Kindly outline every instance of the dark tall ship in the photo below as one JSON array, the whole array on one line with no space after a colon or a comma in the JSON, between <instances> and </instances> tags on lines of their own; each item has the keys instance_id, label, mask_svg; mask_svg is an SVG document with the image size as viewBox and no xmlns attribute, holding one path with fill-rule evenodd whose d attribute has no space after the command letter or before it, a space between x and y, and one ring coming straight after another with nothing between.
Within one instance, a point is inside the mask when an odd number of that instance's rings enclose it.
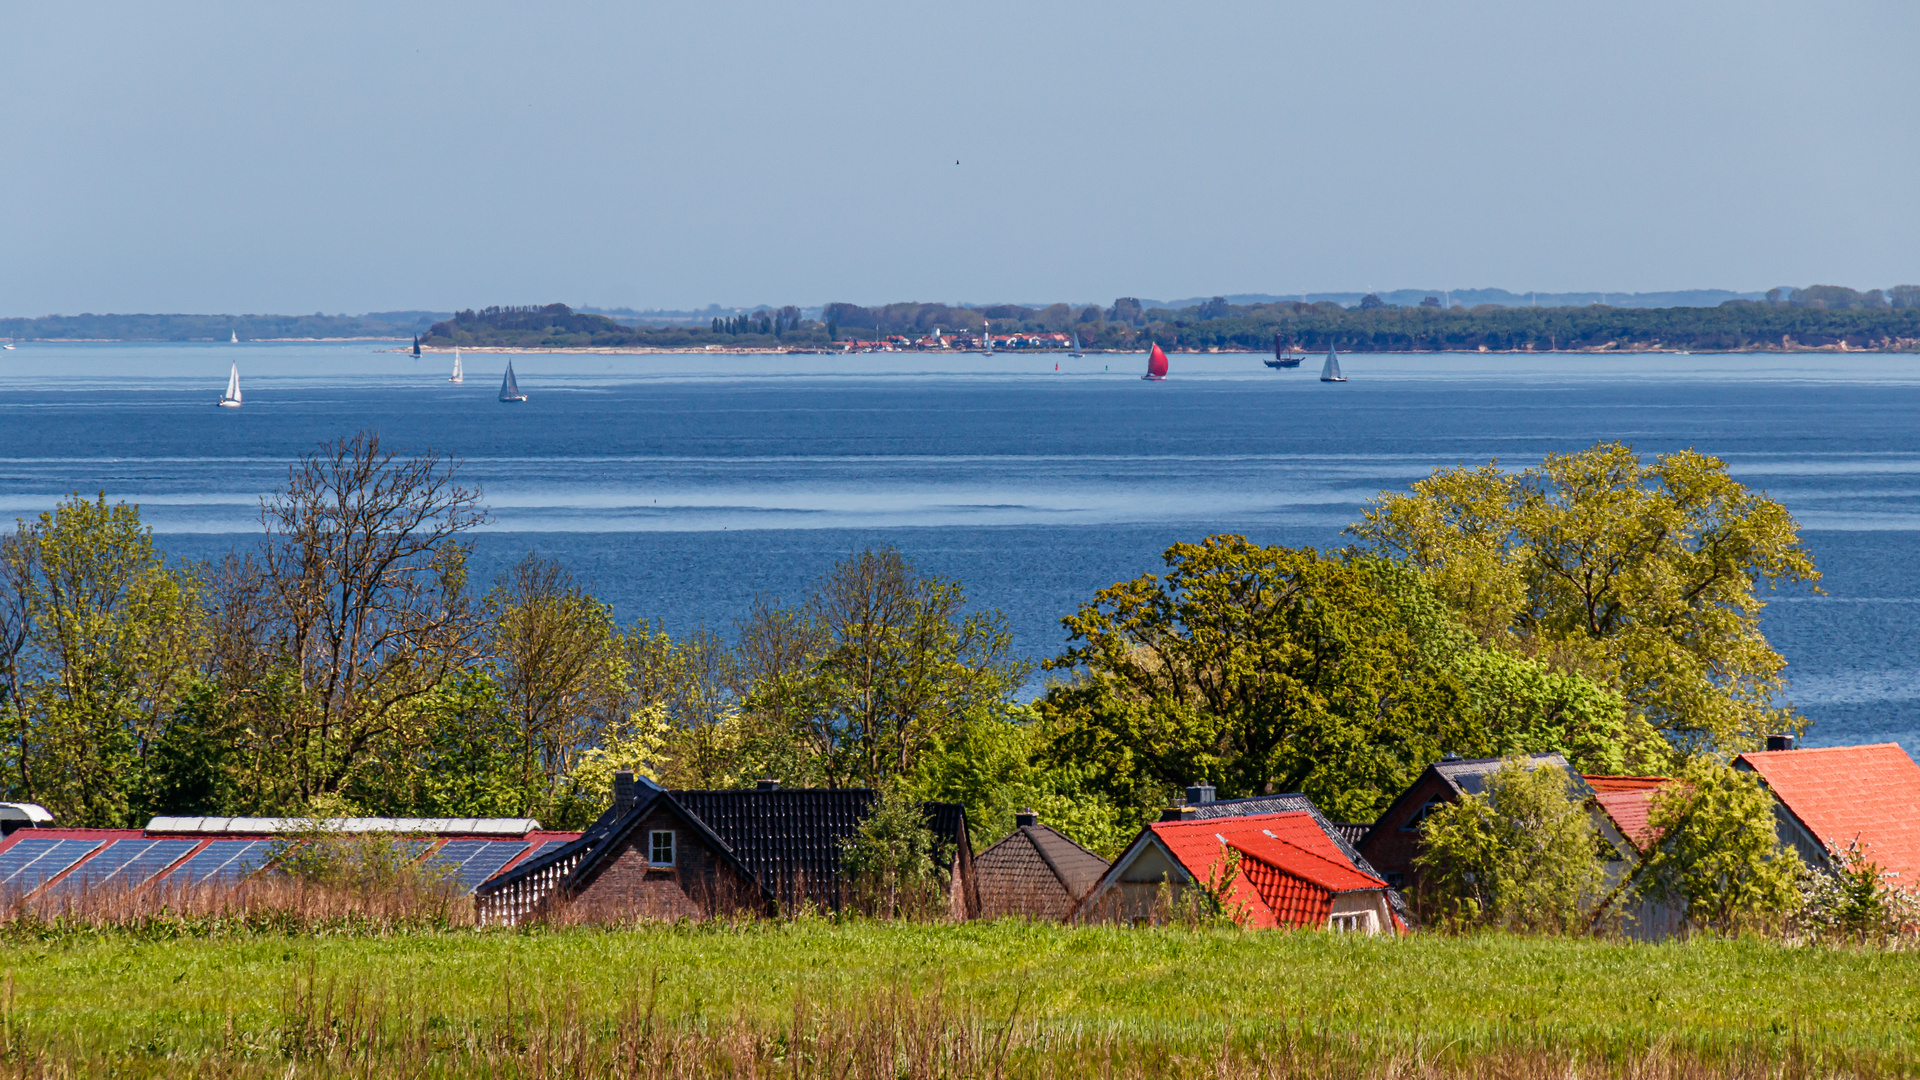
<instances>
[{"instance_id":1,"label":"dark tall ship","mask_svg":"<svg viewBox=\"0 0 1920 1080\"><path fill-rule=\"evenodd\" d=\"M1289 355L1283 347L1282 336L1276 332L1274 342L1274 358L1263 361L1267 367L1276 369L1289 368L1297 368L1306 357Z\"/></svg>"}]
</instances>

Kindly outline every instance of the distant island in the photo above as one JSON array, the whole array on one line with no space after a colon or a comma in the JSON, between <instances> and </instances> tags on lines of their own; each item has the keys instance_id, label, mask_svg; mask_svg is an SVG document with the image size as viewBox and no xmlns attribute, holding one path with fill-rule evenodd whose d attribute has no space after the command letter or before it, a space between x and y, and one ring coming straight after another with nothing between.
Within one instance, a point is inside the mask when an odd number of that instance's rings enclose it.
<instances>
[{"instance_id":1,"label":"distant island","mask_svg":"<svg viewBox=\"0 0 1920 1080\"><path fill-rule=\"evenodd\" d=\"M1620 306L1599 302L1550 306L1448 303L1470 293L1424 295L1407 304L1366 293L1350 304L1329 300L1214 297L1170 308L1126 296L1102 305L959 305L907 302L870 307L838 302L807 310L793 305L713 314L697 325L683 312L601 314L559 303L448 312L400 311L359 315L83 315L0 319L0 339L19 341L137 340L174 341L396 339L428 349L805 352L978 350L990 340L995 351L1065 351L1077 340L1088 351L1141 351L1151 342L1179 351L1300 351L1415 352L1920 351L1920 285L1861 292L1846 287L1817 285L1725 300L1714 305ZM1696 293L1661 295L1692 300Z\"/></svg>"},{"instance_id":2,"label":"distant island","mask_svg":"<svg viewBox=\"0 0 1920 1080\"><path fill-rule=\"evenodd\" d=\"M1355 305L1285 301L1240 305L1219 297L1179 309L1147 308L1124 296L1108 307L994 305L975 307L909 302L871 308L845 303L826 304L817 320L792 306L712 319L709 326L641 326L574 310L562 304L468 310L433 325L421 339L422 347L445 348L767 351L932 351L981 348L990 332L994 350L1063 351L1076 337L1084 350L1139 351L1151 343L1186 351L1267 351L1275 347L1316 353L1331 347L1360 352L1498 352L1784 351L1814 350L1920 352L1920 286L1862 292L1834 285L1814 287L1773 291L1760 300L1735 299L1710 307L1627 308L1596 304L1554 307L1444 306L1437 295L1413 305L1394 305L1368 294Z\"/></svg>"}]
</instances>

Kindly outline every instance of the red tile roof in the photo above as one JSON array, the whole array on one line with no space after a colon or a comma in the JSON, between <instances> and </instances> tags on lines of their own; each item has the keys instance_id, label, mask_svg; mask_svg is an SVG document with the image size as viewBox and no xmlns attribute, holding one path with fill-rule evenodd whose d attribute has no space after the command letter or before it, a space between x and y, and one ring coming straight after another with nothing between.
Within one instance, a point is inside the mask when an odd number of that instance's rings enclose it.
<instances>
[{"instance_id":1,"label":"red tile roof","mask_svg":"<svg viewBox=\"0 0 1920 1080\"><path fill-rule=\"evenodd\" d=\"M1649 824L1649 814L1654 797L1659 790L1657 786L1621 791L1598 790L1594 800L1606 813L1627 840L1642 852L1647 850L1655 838Z\"/></svg>"},{"instance_id":2,"label":"red tile roof","mask_svg":"<svg viewBox=\"0 0 1920 1080\"><path fill-rule=\"evenodd\" d=\"M1149 826L1156 837L1195 878L1205 881L1216 877L1229 846L1240 856L1240 870L1227 889L1230 900L1245 906L1249 926L1323 926L1337 893L1385 889L1384 881L1355 869L1310 813L1290 812L1157 823Z\"/></svg>"},{"instance_id":3,"label":"red tile roof","mask_svg":"<svg viewBox=\"0 0 1920 1080\"><path fill-rule=\"evenodd\" d=\"M1739 760L1759 773L1786 808L1829 850L1843 850L1856 838L1865 846L1868 857L1886 871L1898 873L1898 884L1910 889L1920 884L1920 769L1898 744L1886 743L1863 746L1803 749L1742 754Z\"/></svg>"}]
</instances>

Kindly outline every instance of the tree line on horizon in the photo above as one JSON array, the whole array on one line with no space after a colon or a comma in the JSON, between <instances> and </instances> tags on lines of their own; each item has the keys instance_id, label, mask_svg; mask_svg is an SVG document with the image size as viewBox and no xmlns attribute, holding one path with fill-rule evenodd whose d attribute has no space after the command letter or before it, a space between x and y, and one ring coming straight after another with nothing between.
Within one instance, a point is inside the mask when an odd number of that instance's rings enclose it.
<instances>
[{"instance_id":1,"label":"tree line on horizon","mask_svg":"<svg viewBox=\"0 0 1920 1080\"><path fill-rule=\"evenodd\" d=\"M966 307L935 303L900 303L871 307L835 302L824 307L821 320L806 319L794 306L713 320L711 327L642 327L572 310L563 305L466 311L433 326L422 340L428 346L743 348L831 349L841 342L899 336L916 339L940 332L970 334L1076 333L1085 349L1138 351L1155 342L1166 349L1307 350L1341 349L1360 352L1626 350L1658 348L1710 351L1773 350L1801 348L1920 350L1920 286L1862 293L1835 286L1816 286L1758 301L1737 300L1706 308L1508 307L1442 308L1439 301L1396 307L1369 296L1351 308L1328 301L1234 305L1219 297L1179 310L1143 307L1137 299L1121 297L1111 306L1056 304L1040 308L1012 305Z\"/></svg>"}]
</instances>

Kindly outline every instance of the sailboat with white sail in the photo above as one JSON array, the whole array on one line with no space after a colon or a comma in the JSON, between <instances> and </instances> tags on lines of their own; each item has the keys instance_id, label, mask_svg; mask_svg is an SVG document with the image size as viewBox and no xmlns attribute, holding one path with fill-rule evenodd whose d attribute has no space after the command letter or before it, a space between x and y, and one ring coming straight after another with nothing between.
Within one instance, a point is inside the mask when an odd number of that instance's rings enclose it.
<instances>
[{"instance_id":1,"label":"sailboat with white sail","mask_svg":"<svg viewBox=\"0 0 1920 1080\"><path fill-rule=\"evenodd\" d=\"M526 395L519 390L512 365L509 360L499 396L499 400L504 403L524 403L527 399Z\"/></svg>"},{"instance_id":2,"label":"sailboat with white sail","mask_svg":"<svg viewBox=\"0 0 1920 1080\"><path fill-rule=\"evenodd\" d=\"M453 369L449 381L455 384L462 384L464 379L461 356L457 347L455 352Z\"/></svg>"},{"instance_id":3,"label":"sailboat with white sail","mask_svg":"<svg viewBox=\"0 0 1920 1080\"><path fill-rule=\"evenodd\" d=\"M1068 356L1075 358L1080 358L1084 356L1081 345L1078 339L1077 332L1071 332L1071 348Z\"/></svg>"},{"instance_id":4,"label":"sailboat with white sail","mask_svg":"<svg viewBox=\"0 0 1920 1080\"><path fill-rule=\"evenodd\" d=\"M238 372L236 363L231 367L229 381L224 394L217 403L220 407L239 408L242 404L242 397Z\"/></svg>"},{"instance_id":5,"label":"sailboat with white sail","mask_svg":"<svg viewBox=\"0 0 1920 1080\"><path fill-rule=\"evenodd\" d=\"M983 321L984 328L982 336L983 346L983 355L988 356L993 355L993 345L990 327L990 321Z\"/></svg>"},{"instance_id":6,"label":"sailboat with white sail","mask_svg":"<svg viewBox=\"0 0 1920 1080\"><path fill-rule=\"evenodd\" d=\"M238 343L237 330L230 330L230 343Z\"/></svg>"},{"instance_id":7,"label":"sailboat with white sail","mask_svg":"<svg viewBox=\"0 0 1920 1080\"><path fill-rule=\"evenodd\" d=\"M1348 382L1340 367L1335 347L1330 343L1329 351L1320 376L1320 382Z\"/></svg>"}]
</instances>

